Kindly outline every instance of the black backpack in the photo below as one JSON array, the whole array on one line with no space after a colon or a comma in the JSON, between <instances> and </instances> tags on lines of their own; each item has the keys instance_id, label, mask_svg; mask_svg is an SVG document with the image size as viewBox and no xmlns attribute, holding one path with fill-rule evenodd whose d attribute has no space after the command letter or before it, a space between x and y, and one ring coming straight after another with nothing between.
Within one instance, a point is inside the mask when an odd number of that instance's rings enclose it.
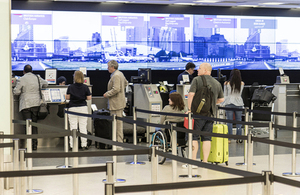
<instances>
[{"instance_id":1,"label":"black backpack","mask_svg":"<svg viewBox=\"0 0 300 195\"><path fill-rule=\"evenodd\" d=\"M192 101L191 110L193 114L197 115L208 116L210 117L212 113L212 101L214 96L210 85L208 85L204 76L201 76L203 84L200 88L195 94Z\"/></svg>"}]
</instances>

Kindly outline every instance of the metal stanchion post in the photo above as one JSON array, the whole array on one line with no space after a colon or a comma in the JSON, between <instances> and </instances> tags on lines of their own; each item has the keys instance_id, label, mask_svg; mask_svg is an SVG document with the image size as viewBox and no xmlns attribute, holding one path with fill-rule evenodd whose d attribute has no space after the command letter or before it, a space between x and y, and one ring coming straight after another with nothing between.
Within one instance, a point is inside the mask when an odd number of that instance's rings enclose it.
<instances>
[{"instance_id":1,"label":"metal stanchion post","mask_svg":"<svg viewBox=\"0 0 300 195\"><path fill-rule=\"evenodd\" d=\"M25 155L25 151L27 150L23 149L19 149L20 155L19 153L20 157L20 170L24 171L25 169L26 171ZM26 177L21 177L20 195L26 195Z\"/></svg>"},{"instance_id":2,"label":"metal stanchion post","mask_svg":"<svg viewBox=\"0 0 300 195\"><path fill-rule=\"evenodd\" d=\"M245 140L244 145L244 162L242 163L236 163L237 166L246 165L247 165L247 160L248 162L247 158L248 156L247 151L248 153L247 148L248 148L247 144L248 144ZM248 107L245 107L245 122L249 122L249 118ZM247 123L244 127L244 135L247 136L249 132L248 131L248 126ZM256 165L254 162L253 165Z\"/></svg>"},{"instance_id":3,"label":"metal stanchion post","mask_svg":"<svg viewBox=\"0 0 300 195\"><path fill-rule=\"evenodd\" d=\"M14 171L19 171L19 139L14 139L13 141L14 145L13 158L13 163ZM20 185L20 179L19 177L15 177L14 180L14 194L19 195Z\"/></svg>"},{"instance_id":4,"label":"metal stanchion post","mask_svg":"<svg viewBox=\"0 0 300 195\"><path fill-rule=\"evenodd\" d=\"M158 171L158 157L156 153L156 150L158 150L158 146L152 146L151 164L151 180L152 184L156 184L157 183ZM152 195L156 195L158 194L155 190L154 192L153 190Z\"/></svg>"},{"instance_id":5,"label":"metal stanchion post","mask_svg":"<svg viewBox=\"0 0 300 195\"><path fill-rule=\"evenodd\" d=\"M189 152L189 159L192 159L192 147L193 149L192 140L192 133L189 133L188 136ZM190 111L188 114L188 125L189 129L193 129L192 124L192 115L191 117L192 113ZM192 165L190 164L188 164L188 177L191 178L192 178Z\"/></svg>"},{"instance_id":6,"label":"metal stanchion post","mask_svg":"<svg viewBox=\"0 0 300 195\"><path fill-rule=\"evenodd\" d=\"M270 175L273 173L270 171L264 171L263 170L262 175L265 176L265 181L263 183L262 191L262 195L271 195L271 193L270 189L272 184L270 180Z\"/></svg>"},{"instance_id":7,"label":"metal stanchion post","mask_svg":"<svg viewBox=\"0 0 300 195\"><path fill-rule=\"evenodd\" d=\"M133 144L136 145L137 145L137 127L136 123L133 123ZM137 155L134 155L134 161L132 162L128 162L125 164L138 165L145 165L145 162L138 162L137 159ZM137 120L136 107L133 107L133 120L135 121Z\"/></svg>"},{"instance_id":8,"label":"metal stanchion post","mask_svg":"<svg viewBox=\"0 0 300 195\"><path fill-rule=\"evenodd\" d=\"M73 174L73 195L79 195L79 185L78 174ZM73 141L73 146L72 151L74 152L78 152L78 144L77 129L73 129L72 131ZM76 168L78 167L78 157L73 157L73 167Z\"/></svg>"},{"instance_id":9,"label":"metal stanchion post","mask_svg":"<svg viewBox=\"0 0 300 195\"><path fill-rule=\"evenodd\" d=\"M117 124L116 115L112 115L112 140L116 142L117 140ZM114 164L113 169L114 174L115 182L126 182L126 180L124 179L119 179L115 178L117 177L117 156L113 156L113 160ZM117 149L116 145L113 145L112 147L113 151L116 151ZM106 182L106 179L103 179L102 182Z\"/></svg>"},{"instance_id":10,"label":"metal stanchion post","mask_svg":"<svg viewBox=\"0 0 300 195\"><path fill-rule=\"evenodd\" d=\"M274 172L274 146L273 144L269 144L269 170L272 172ZM274 132L273 123L271 122L269 122L269 138L270 140L274 140ZM273 194L274 194L274 185L271 185L270 189L270 193Z\"/></svg>"},{"instance_id":11,"label":"metal stanchion post","mask_svg":"<svg viewBox=\"0 0 300 195\"><path fill-rule=\"evenodd\" d=\"M33 180L32 176L29 176L28 179L28 188L27 193L36 194L44 193L43 192L43 190L39 189L33 189L33 185L32 178ZM26 129L27 135L32 135L32 125L30 125L31 119L27 119L26 122ZM28 139L27 140L27 151L28 153L32 153L32 139L30 138ZM27 158L27 162L28 170L32 170L32 158Z\"/></svg>"},{"instance_id":12,"label":"metal stanchion post","mask_svg":"<svg viewBox=\"0 0 300 195\"><path fill-rule=\"evenodd\" d=\"M172 154L176 156L177 156L177 131L173 129L174 124L169 125L171 126L172 137L171 141L172 145ZM172 160L172 166L173 180L171 181L176 182L177 182L177 161L173 159ZM179 192L175 189L172 191L173 195L177 195L177 192Z\"/></svg>"},{"instance_id":13,"label":"metal stanchion post","mask_svg":"<svg viewBox=\"0 0 300 195\"><path fill-rule=\"evenodd\" d=\"M4 170L4 148L0 148L0 172L3 172ZM4 194L4 178L0 178L0 194ZM4 141L4 139L2 138L0 138L0 143L3 143ZM5 133L3 132L1 130L0 135L2 135Z\"/></svg>"},{"instance_id":14,"label":"metal stanchion post","mask_svg":"<svg viewBox=\"0 0 300 195\"><path fill-rule=\"evenodd\" d=\"M296 173L296 150L294 147L292 150L292 172L287 172L283 173L283 176L294 176L292 177L300 176L300 173ZM293 112L293 127L297 128L297 112ZM293 144L296 144L297 140L297 132L295 131L293 131Z\"/></svg>"},{"instance_id":15,"label":"metal stanchion post","mask_svg":"<svg viewBox=\"0 0 300 195\"><path fill-rule=\"evenodd\" d=\"M192 160L192 153L193 143L192 145L193 140L192 135L194 134L190 133L188 135L188 148L189 146L188 158ZM178 177L191 178L198 178L202 176L198 175L192 175L192 165L190 164L188 164L188 175L181 175ZM193 129L192 117L192 113L190 111L188 114L188 125L189 129Z\"/></svg>"},{"instance_id":16,"label":"metal stanchion post","mask_svg":"<svg viewBox=\"0 0 300 195\"><path fill-rule=\"evenodd\" d=\"M114 162L112 161L108 161L107 163L106 161L107 170L106 175L107 173L107 183L105 183L105 195L113 195L115 193L114 186L114 171L113 173Z\"/></svg>"},{"instance_id":17,"label":"metal stanchion post","mask_svg":"<svg viewBox=\"0 0 300 195\"><path fill-rule=\"evenodd\" d=\"M114 174L113 170L114 162L112 161L108 161L106 162L107 170L107 182L109 183L113 183L114 181Z\"/></svg>"},{"instance_id":18,"label":"metal stanchion post","mask_svg":"<svg viewBox=\"0 0 300 195\"><path fill-rule=\"evenodd\" d=\"M248 137L247 142L248 142L247 145L247 152L248 150L247 155L248 155L247 158L247 171L252 171L253 159L253 148L252 135L249 133L248 132L247 139ZM251 184L247 184L247 195L251 195L253 194L252 191L252 184L250 183Z\"/></svg>"},{"instance_id":19,"label":"metal stanchion post","mask_svg":"<svg viewBox=\"0 0 300 195\"><path fill-rule=\"evenodd\" d=\"M56 167L57 168L71 168L73 167L69 165L69 159L67 156L65 159L65 165L61 165ZM67 152L69 151L69 149L68 136L65 136L64 139L64 151ZM64 120L65 124L64 124L66 132L67 130L68 132L68 114L65 112L64 115ZM65 111L68 110L65 107Z\"/></svg>"},{"instance_id":20,"label":"metal stanchion post","mask_svg":"<svg viewBox=\"0 0 300 195\"><path fill-rule=\"evenodd\" d=\"M105 195L114 195L115 193L114 183L105 183Z\"/></svg>"},{"instance_id":21,"label":"metal stanchion post","mask_svg":"<svg viewBox=\"0 0 300 195\"><path fill-rule=\"evenodd\" d=\"M273 172L274 172L274 146L273 144L269 144L269 170ZM269 138L270 140L274 140L274 132L273 123L271 122L269 122Z\"/></svg>"}]
</instances>

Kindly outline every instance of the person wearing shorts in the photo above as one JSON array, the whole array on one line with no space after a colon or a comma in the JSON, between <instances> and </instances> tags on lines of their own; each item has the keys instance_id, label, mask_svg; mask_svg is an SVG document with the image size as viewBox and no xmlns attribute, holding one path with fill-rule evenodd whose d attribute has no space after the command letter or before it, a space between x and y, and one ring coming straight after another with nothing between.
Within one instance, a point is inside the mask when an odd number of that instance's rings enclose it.
<instances>
[{"instance_id":1,"label":"person wearing shorts","mask_svg":"<svg viewBox=\"0 0 300 195\"><path fill-rule=\"evenodd\" d=\"M212 66L208 63L202 63L199 67L198 71L198 75L197 77L193 79L188 96L188 112L191 112L191 108L192 102L196 92L203 86L202 78L199 76L204 76L206 80L207 84L211 86L211 89L214 95L212 99L212 114L211 118L216 116L216 105L221 103L224 101L224 97L222 87L220 83L215 79L211 76ZM213 129L213 121L201 119L194 119L194 131L202 131L209 132L211 133ZM207 162L208 157L210 152L211 144L211 136L201 136L201 140L203 141L203 144L201 149L203 154L203 162ZM193 148L192 157L193 160L196 160L197 153L198 151L198 147L199 135L193 134L193 138L192 147Z\"/></svg>"}]
</instances>

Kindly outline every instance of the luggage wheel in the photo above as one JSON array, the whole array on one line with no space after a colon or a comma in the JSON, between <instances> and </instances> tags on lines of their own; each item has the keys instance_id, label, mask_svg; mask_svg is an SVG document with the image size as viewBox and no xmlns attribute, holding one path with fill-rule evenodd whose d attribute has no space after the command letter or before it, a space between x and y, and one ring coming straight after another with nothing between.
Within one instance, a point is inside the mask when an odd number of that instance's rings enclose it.
<instances>
[{"instance_id":1,"label":"luggage wheel","mask_svg":"<svg viewBox=\"0 0 300 195\"><path fill-rule=\"evenodd\" d=\"M228 161L225 162L226 166L228 166Z\"/></svg>"}]
</instances>

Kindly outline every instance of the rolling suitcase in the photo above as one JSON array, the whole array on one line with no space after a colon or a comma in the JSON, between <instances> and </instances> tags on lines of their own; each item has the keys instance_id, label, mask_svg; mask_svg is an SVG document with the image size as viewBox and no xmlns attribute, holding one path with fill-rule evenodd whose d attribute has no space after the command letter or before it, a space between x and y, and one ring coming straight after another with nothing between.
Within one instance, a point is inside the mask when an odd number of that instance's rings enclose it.
<instances>
[{"instance_id":1,"label":"rolling suitcase","mask_svg":"<svg viewBox=\"0 0 300 195\"><path fill-rule=\"evenodd\" d=\"M208 158L208 162L217 163L215 164L224 163L227 165L228 165L228 159L229 155L228 148L228 138L214 137L212 137L211 146L211 150ZM213 127L213 133L226 134L228 133L228 126L225 124L214 124ZM200 157L202 161L203 159L203 155L201 149L200 151ZM202 147L202 140L200 143L200 150Z\"/></svg>"},{"instance_id":2,"label":"rolling suitcase","mask_svg":"<svg viewBox=\"0 0 300 195\"><path fill-rule=\"evenodd\" d=\"M112 121L105 119L94 118L94 122L95 136L107 139L112 139ZM95 147L99 149L111 149L112 147L111 145L103 144L105 143L95 142ZM110 114L110 112L108 110L103 109L96 111L97 116L98 115L104 115L109 116Z\"/></svg>"}]
</instances>

